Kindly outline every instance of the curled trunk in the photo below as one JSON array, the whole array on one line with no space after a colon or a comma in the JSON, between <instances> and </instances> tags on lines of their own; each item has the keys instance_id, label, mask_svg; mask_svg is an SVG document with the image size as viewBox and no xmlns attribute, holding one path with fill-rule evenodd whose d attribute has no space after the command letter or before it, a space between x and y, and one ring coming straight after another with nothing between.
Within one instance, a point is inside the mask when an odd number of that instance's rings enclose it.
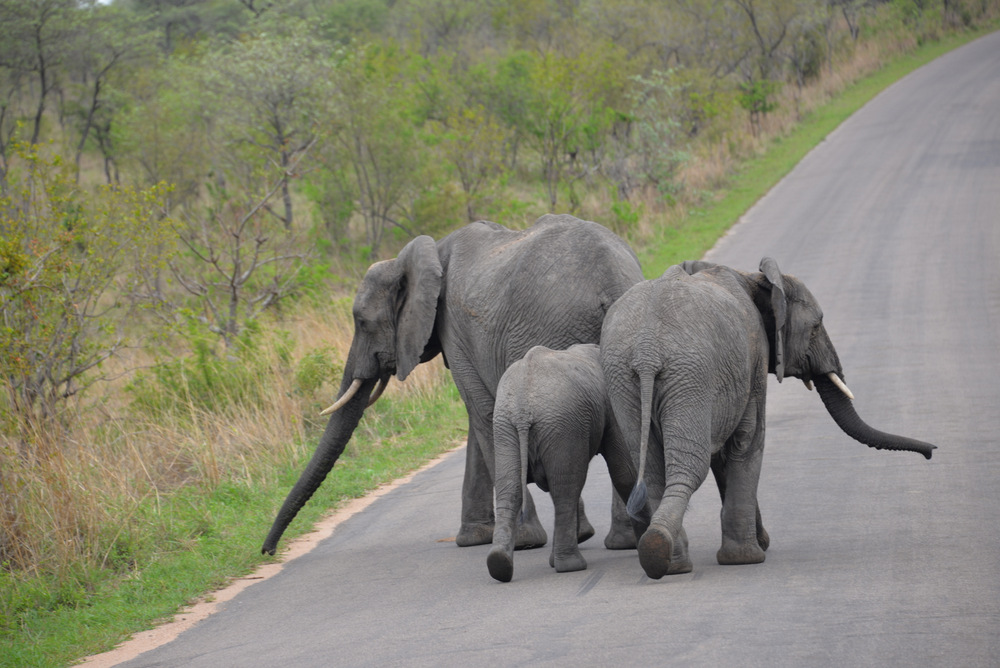
<instances>
[{"instance_id":1,"label":"curled trunk","mask_svg":"<svg viewBox=\"0 0 1000 668\"><path fill-rule=\"evenodd\" d=\"M816 388L829 413L839 427L852 438L873 448L880 450L912 451L922 454L926 459L930 459L936 446L917 440L880 431L871 427L862 420L855 410L852 401L826 377L818 377L814 379Z\"/></svg>"},{"instance_id":2,"label":"curled trunk","mask_svg":"<svg viewBox=\"0 0 1000 668\"><path fill-rule=\"evenodd\" d=\"M369 397L378 379L363 380L361 387L350 400L331 416L314 454L307 466L285 500L262 547L262 553L274 555L281 535L299 511L320 486L344 450L354 431L368 403Z\"/></svg>"}]
</instances>

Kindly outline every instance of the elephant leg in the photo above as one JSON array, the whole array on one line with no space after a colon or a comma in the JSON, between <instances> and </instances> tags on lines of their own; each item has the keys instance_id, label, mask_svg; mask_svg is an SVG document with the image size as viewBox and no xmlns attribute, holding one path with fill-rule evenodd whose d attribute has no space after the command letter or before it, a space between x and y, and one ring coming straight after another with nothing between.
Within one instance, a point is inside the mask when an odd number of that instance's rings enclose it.
<instances>
[{"instance_id":1,"label":"elephant leg","mask_svg":"<svg viewBox=\"0 0 1000 668\"><path fill-rule=\"evenodd\" d=\"M479 380L466 374L456 373L457 366L454 362L452 368L453 375L469 414L469 438L462 498L462 524L455 543L461 547L491 543L494 524L493 501L494 458L493 435L493 396ZM524 521L517 526L516 549L528 549L543 546L547 541L547 535L538 518L532 498L529 492L526 498Z\"/></svg>"},{"instance_id":2,"label":"elephant leg","mask_svg":"<svg viewBox=\"0 0 1000 668\"><path fill-rule=\"evenodd\" d=\"M638 543L640 563L649 578L658 579L666 575L691 572L693 566L689 558L687 537L682 522L691 496L706 478L710 469L710 449L707 438L702 442L677 437L665 438L664 447L664 484L662 498L648 528Z\"/></svg>"},{"instance_id":3,"label":"elephant leg","mask_svg":"<svg viewBox=\"0 0 1000 668\"><path fill-rule=\"evenodd\" d=\"M516 550L532 549L544 546L548 539L547 534L541 524L530 491L526 490L524 513L517 526L515 546Z\"/></svg>"},{"instance_id":4,"label":"elephant leg","mask_svg":"<svg viewBox=\"0 0 1000 668\"><path fill-rule=\"evenodd\" d=\"M516 521L522 507L523 495L519 436L516 429L508 420L497 419L494 424L496 520L492 540L492 548L487 557L488 570L493 578L502 582L510 582L513 575L516 526Z\"/></svg>"},{"instance_id":5,"label":"elephant leg","mask_svg":"<svg viewBox=\"0 0 1000 668\"><path fill-rule=\"evenodd\" d=\"M551 486L550 491L555 509L555 525L552 550L550 554L549 563L557 572L572 572L586 569L587 563L579 549L577 537L580 527L582 505L577 502L583 486L564 485L562 486Z\"/></svg>"},{"instance_id":6,"label":"elephant leg","mask_svg":"<svg viewBox=\"0 0 1000 668\"><path fill-rule=\"evenodd\" d=\"M604 540L605 548L611 550L618 550L635 549L637 542L631 522L626 510L626 505L619 493L615 492L612 494L611 513L611 526Z\"/></svg>"},{"instance_id":7,"label":"elephant leg","mask_svg":"<svg viewBox=\"0 0 1000 668\"><path fill-rule=\"evenodd\" d=\"M637 480L637 471L625 444L602 447L602 453L607 463L614 490L612 496L612 526L604 542L606 549L636 549L638 540L649 525L637 526L628 516L623 499L627 499ZM647 501L646 517L650 517L652 513Z\"/></svg>"},{"instance_id":8,"label":"elephant leg","mask_svg":"<svg viewBox=\"0 0 1000 668\"><path fill-rule=\"evenodd\" d=\"M726 470L725 461L720 452L712 457L712 471L720 494L720 498L724 505L725 500L726 478ZM760 511L758 503L756 510L756 535L758 543L762 550L766 551L768 549L770 540L769 535L763 525Z\"/></svg>"},{"instance_id":9,"label":"elephant leg","mask_svg":"<svg viewBox=\"0 0 1000 668\"><path fill-rule=\"evenodd\" d=\"M462 491L462 518L461 527L456 538L456 544L460 547L488 544L492 541L494 528L493 493L492 479L487 468L476 431L472 425L471 414L466 451L465 472Z\"/></svg>"},{"instance_id":10,"label":"elephant leg","mask_svg":"<svg viewBox=\"0 0 1000 668\"><path fill-rule=\"evenodd\" d=\"M722 512L722 545L717 554L718 563L725 565L762 563L765 558L760 532L762 528L756 495L763 455L763 429L754 429L751 436L741 427L726 445L728 454L725 469L725 495ZM764 531L765 540L769 540Z\"/></svg>"},{"instance_id":11,"label":"elephant leg","mask_svg":"<svg viewBox=\"0 0 1000 668\"><path fill-rule=\"evenodd\" d=\"M596 532L589 520L586 516L583 499L579 497L577 510L578 522L577 521L578 530L576 539L578 543L584 542L594 536Z\"/></svg>"}]
</instances>

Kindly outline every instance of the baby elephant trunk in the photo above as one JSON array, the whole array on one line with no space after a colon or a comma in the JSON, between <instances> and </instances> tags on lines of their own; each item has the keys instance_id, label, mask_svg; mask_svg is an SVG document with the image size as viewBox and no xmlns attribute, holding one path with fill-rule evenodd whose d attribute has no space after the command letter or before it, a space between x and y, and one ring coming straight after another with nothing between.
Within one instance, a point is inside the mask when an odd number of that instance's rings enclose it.
<instances>
[{"instance_id":1,"label":"baby elephant trunk","mask_svg":"<svg viewBox=\"0 0 1000 668\"><path fill-rule=\"evenodd\" d=\"M926 459L930 459L936 446L917 440L880 431L866 424L857 413L850 398L830 380L826 377L818 377L814 379L816 388L829 413L836 423L847 435L856 440L878 450L912 451L922 454Z\"/></svg>"}]
</instances>

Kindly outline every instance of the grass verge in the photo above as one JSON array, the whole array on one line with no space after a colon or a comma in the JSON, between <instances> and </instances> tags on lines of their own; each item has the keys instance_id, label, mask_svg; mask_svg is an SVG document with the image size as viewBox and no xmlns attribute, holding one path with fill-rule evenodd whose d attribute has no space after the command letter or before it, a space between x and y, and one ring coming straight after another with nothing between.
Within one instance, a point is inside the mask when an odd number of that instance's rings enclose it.
<instances>
[{"instance_id":1,"label":"grass verge","mask_svg":"<svg viewBox=\"0 0 1000 668\"><path fill-rule=\"evenodd\" d=\"M68 666L81 657L107 650L137 631L148 628L199 596L253 570L268 558L260 556L260 545L278 507L297 478L318 439L318 431L297 447L297 457L267 486L222 481L210 494L186 487L161 500L155 514L168 520L160 551L130 577L107 583L88 596L88 604L60 606L56 611L20 610L16 625L9 624L0 639L0 667ZM467 419L456 389L450 383L437 391L379 403L367 412L349 447L316 495L301 511L285 533L285 541L307 532L328 510L406 474L461 442L467 427ZM10 580L2 585L8 599L32 594ZM5 607L16 607L16 601L7 600Z\"/></svg>"},{"instance_id":2,"label":"grass verge","mask_svg":"<svg viewBox=\"0 0 1000 668\"><path fill-rule=\"evenodd\" d=\"M734 223L800 162L805 155L850 116L890 85L913 71L946 53L996 29L996 24L979 31L949 35L940 41L925 44L913 52L898 57L877 71L852 84L833 100L803 117L802 121L789 133L772 141L765 153L742 164L728 186L705 206L690 210L679 224L665 229L639 254L645 276L651 278L660 276L666 268L681 261L701 258Z\"/></svg>"}]
</instances>

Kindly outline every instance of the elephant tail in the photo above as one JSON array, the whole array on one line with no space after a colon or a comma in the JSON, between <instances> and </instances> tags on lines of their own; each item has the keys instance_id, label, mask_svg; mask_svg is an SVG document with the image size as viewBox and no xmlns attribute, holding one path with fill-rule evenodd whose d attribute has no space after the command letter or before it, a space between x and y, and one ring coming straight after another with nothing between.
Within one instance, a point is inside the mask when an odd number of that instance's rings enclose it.
<instances>
[{"instance_id":1,"label":"elephant tail","mask_svg":"<svg viewBox=\"0 0 1000 668\"><path fill-rule=\"evenodd\" d=\"M529 427L526 425L518 425L517 430L518 434L519 446L520 478L521 506L521 510L518 516L518 524L523 524L528 513L528 500L527 485L528 463Z\"/></svg>"},{"instance_id":2,"label":"elephant tail","mask_svg":"<svg viewBox=\"0 0 1000 668\"><path fill-rule=\"evenodd\" d=\"M644 478L648 449L648 444L651 427L651 421L653 390L655 375L647 370L639 370L640 404L640 443L637 481L629 497L626 507L628 515L635 521L648 523L647 498L647 490Z\"/></svg>"}]
</instances>

